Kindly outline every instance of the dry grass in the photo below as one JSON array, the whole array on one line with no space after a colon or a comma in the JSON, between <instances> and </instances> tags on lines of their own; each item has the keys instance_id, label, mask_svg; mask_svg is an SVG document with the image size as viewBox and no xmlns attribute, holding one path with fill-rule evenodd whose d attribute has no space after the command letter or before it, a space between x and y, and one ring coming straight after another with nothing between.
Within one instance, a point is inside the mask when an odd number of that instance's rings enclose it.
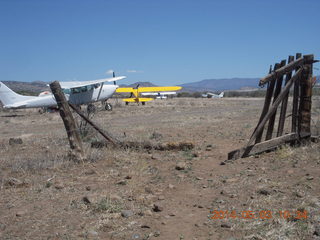
<instances>
[{"instance_id":1,"label":"dry grass","mask_svg":"<svg viewBox=\"0 0 320 240\"><path fill-rule=\"evenodd\" d=\"M262 99L221 99L217 101L210 99L175 99L163 101L155 101L145 106L115 106L112 115L104 111L97 114L94 119L98 124L122 141L164 145L168 143L193 142L194 149L172 149L168 151L140 148L90 148L92 140L101 140L91 128L84 139L88 161L78 164L71 162L68 157L69 148L62 122L58 114L44 114L39 116L36 112L20 111L14 113L23 117L3 117L4 121L0 122L1 133L0 148L0 200L1 206L0 239L130 239L138 235L140 239L196 239L200 240L217 239L299 239L313 239L316 225L319 221L319 177L320 152L318 144L305 145L298 148L284 146L276 151L236 161L226 165L220 165L228 152L244 145L256 125L263 102ZM207 218L212 209L244 211L251 210L255 212L270 210L275 214L271 220L256 220L233 219L212 220ZM310 213L308 219L295 221L280 218L278 211L304 209ZM20 145L8 145L9 137L21 137L24 142ZM318 129L319 114L316 108L313 114L314 130ZM121 217L121 210L131 210L134 215L127 218ZM164 207L161 212L153 212L154 203ZM176 166L179 161L185 163L185 169L177 171ZM24 184L8 185L8 180L13 178ZM84 196L91 200L90 205L84 201Z\"/></svg>"}]
</instances>

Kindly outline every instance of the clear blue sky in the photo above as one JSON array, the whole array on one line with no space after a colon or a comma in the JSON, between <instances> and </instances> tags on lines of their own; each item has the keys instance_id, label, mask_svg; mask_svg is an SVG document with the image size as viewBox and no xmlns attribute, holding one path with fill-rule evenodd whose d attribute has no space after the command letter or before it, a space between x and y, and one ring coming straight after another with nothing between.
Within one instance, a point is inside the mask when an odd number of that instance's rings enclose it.
<instances>
[{"instance_id":1,"label":"clear blue sky","mask_svg":"<svg viewBox=\"0 0 320 240\"><path fill-rule=\"evenodd\" d=\"M117 75L125 75L129 77L121 83L132 83L138 81L149 81L159 85L171 85L211 78L252 77L263 77L271 64L297 52L308 54L312 53L320 59L320 0L218 0L68 0L0 0L0 80L35 81L45 81L92 80L110 76L106 72L111 69L115 70ZM315 70L315 74L320 75L319 70Z\"/></svg>"}]
</instances>

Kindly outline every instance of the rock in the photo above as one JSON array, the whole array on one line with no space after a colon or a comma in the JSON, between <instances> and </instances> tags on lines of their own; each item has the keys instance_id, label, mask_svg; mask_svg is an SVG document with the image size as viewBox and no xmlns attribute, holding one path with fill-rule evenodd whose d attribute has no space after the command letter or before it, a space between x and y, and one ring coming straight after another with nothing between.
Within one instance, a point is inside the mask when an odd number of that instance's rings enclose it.
<instances>
[{"instance_id":1,"label":"rock","mask_svg":"<svg viewBox=\"0 0 320 240\"><path fill-rule=\"evenodd\" d=\"M159 197L158 195L158 200L164 200L166 198L162 195L160 195Z\"/></svg>"},{"instance_id":2,"label":"rock","mask_svg":"<svg viewBox=\"0 0 320 240\"><path fill-rule=\"evenodd\" d=\"M22 181L18 179L11 177L13 178L9 178L4 181L4 186L9 187L28 187L29 185L30 184L26 181Z\"/></svg>"},{"instance_id":3,"label":"rock","mask_svg":"<svg viewBox=\"0 0 320 240\"><path fill-rule=\"evenodd\" d=\"M221 226L223 228L231 228L231 225L228 223L222 223Z\"/></svg>"},{"instance_id":4,"label":"rock","mask_svg":"<svg viewBox=\"0 0 320 240\"><path fill-rule=\"evenodd\" d=\"M89 191L91 190L91 187L90 186L86 186L86 190Z\"/></svg>"},{"instance_id":5,"label":"rock","mask_svg":"<svg viewBox=\"0 0 320 240\"><path fill-rule=\"evenodd\" d=\"M126 185L128 183L124 180L121 180L119 181L115 184L122 185Z\"/></svg>"},{"instance_id":6,"label":"rock","mask_svg":"<svg viewBox=\"0 0 320 240\"><path fill-rule=\"evenodd\" d=\"M98 236L98 232L97 232L93 230L89 230L87 233L87 235L89 238L90 240L90 237L96 238Z\"/></svg>"},{"instance_id":7,"label":"rock","mask_svg":"<svg viewBox=\"0 0 320 240\"><path fill-rule=\"evenodd\" d=\"M9 145L16 145L24 143L23 142L21 138L10 138L9 141Z\"/></svg>"},{"instance_id":8,"label":"rock","mask_svg":"<svg viewBox=\"0 0 320 240\"><path fill-rule=\"evenodd\" d=\"M203 180L203 178L201 177L196 177L196 180Z\"/></svg>"},{"instance_id":9,"label":"rock","mask_svg":"<svg viewBox=\"0 0 320 240\"><path fill-rule=\"evenodd\" d=\"M59 190L63 189L64 187L65 186L61 183L56 183L54 187Z\"/></svg>"},{"instance_id":10,"label":"rock","mask_svg":"<svg viewBox=\"0 0 320 240\"><path fill-rule=\"evenodd\" d=\"M128 175L124 178L127 179L132 179L132 176Z\"/></svg>"},{"instance_id":11,"label":"rock","mask_svg":"<svg viewBox=\"0 0 320 240\"><path fill-rule=\"evenodd\" d=\"M141 238L139 234L138 233L134 233L131 238L132 239L140 239Z\"/></svg>"},{"instance_id":12,"label":"rock","mask_svg":"<svg viewBox=\"0 0 320 240\"><path fill-rule=\"evenodd\" d=\"M155 231L153 235L155 237L159 237L160 235L160 231Z\"/></svg>"},{"instance_id":13,"label":"rock","mask_svg":"<svg viewBox=\"0 0 320 240\"><path fill-rule=\"evenodd\" d=\"M233 183L238 181L238 179L236 178L228 178L230 179L226 179L226 183Z\"/></svg>"},{"instance_id":14,"label":"rock","mask_svg":"<svg viewBox=\"0 0 320 240\"><path fill-rule=\"evenodd\" d=\"M153 214L151 210L147 209L148 210L145 210L143 214L146 216L152 216Z\"/></svg>"},{"instance_id":15,"label":"rock","mask_svg":"<svg viewBox=\"0 0 320 240\"><path fill-rule=\"evenodd\" d=\"M266 196L271 194L269 190L265 189L260 189L256 192L262 195L266 195Z\"/></svg>"},{"instance_id":16,"label":"rock","mask_svg":"<svg viewBox=\"0 0 320 240\"><path fill-rule=\"evenodd\" d=\"M86 171L83 173L86 175L91 175L96 174L96 171L92 169L90 169Z\"/></svg>"},{"instance_id":17,"label":"rock","mask_svg":"<svg viewBox=\"0 0 320 240\"><path fill-rule=\"evenodd\" d=\"M8 178L10 179L6 179L4 183L5 186L18 186L23 184L24 183L20 180L15 178Z\"/></svg>"},{"instance_id":18,"label":"rock","mask_svg":"<svg viewBox=\"0 0 320 240\"><path fill-rule=\"evenodd\" d=\"M220 165L226 165L226 163L227 162L224 161L220 162Z\"/></svg>"},{"instance_id":19,"label":"rock","mask_svg":"<svg viewBox=\"0 0 320 240\"><path fill-rule=\"evenodd\" d=\"M82 198L83 202L86 204L91 204L91 201L89 197L87 196L86 196Z\"/></svg>"},{"instance_id":20,"label":"rock","mask_svg":"<svg viewBox=\"0 0 320 240\"><path fill-rule=\"evenodd\" d=\"M185 162L181 162L181 161L177 163L175 167L176 170L185 170L186 166L186 163Z\"/></svg>"},{"instance_id":21,"label":"rock","mask_svg":"<svg viewBox=\"0 0 320 240\"><path fill-rule=\"evenodd\" d=\"M122 199L119 195L113 194L111 194L109 198L111 199L109 200L117 201L121 201Z\"/></svg>"},{"instance_id":22,"label":"rock","mask_svg":"<svg viewBox=\"0 0 320 240\"><path fill-rule=\"evenodd\" d=\"M308 175L307 180L313 180L315 178L313 176L309 176Z\"/></svg>"},{"instance_id":23,"label":"rock","mask_svg":"<svg viewBox=\"0 0 320 240\"><path fill-rule=\"evenodd\" d=\"M174 185L170 184L168 185L169 189L173 189L174 187Z\"/></svg>"},{"instance_id":24,"label":"rock","mask_svg":"<svg viewBox=\"0 0 320 240\"><path fill-rule=\"evenodd\" d=\"M121 212L121 216L125 218L126 218L130 217L134 215L133 211L129 210L122 210Z\"/></svg>"},{"instance_id":25,"label":"rock","mask_svg":"<svg viewBox=\"0 0 320 240\"><path fill-rule=\"evenodd\" d=\"M156 203L153 205L153 211L155 212L159 212L163 211L163 208L160 204Z\"/></svg>"},{"instance_id":26,"label":"rock","mask_svg":"<svg viewBox=\"0 0 320 240\"><path fill-rule=\"evenodd\" d=\"M238 196L236 194L232 194L231 193L230 198L236 198Z\"/></svg>"},{"instance_id":27,"label":"rock","mask_svg":"<svg viewBox=\"0 0 320 240\"><path fill-rule=\"evenodd\" d=\"M17 217L21 217L27 213L24 211L17 211L16 214Z\"/></svg>"}]
</instances>

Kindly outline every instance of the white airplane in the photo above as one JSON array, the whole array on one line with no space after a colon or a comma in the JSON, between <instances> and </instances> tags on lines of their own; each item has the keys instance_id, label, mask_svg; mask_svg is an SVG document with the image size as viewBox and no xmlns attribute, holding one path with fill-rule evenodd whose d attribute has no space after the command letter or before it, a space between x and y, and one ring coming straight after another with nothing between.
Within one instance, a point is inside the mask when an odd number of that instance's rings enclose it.
<instances>
[{"instance_id":1,"label":"white airplane","mask_svg":"<svg viewBox=\"0 0 320 240\"><path fill-rule=\"evenodd\" d=\"M141 95L146 96L156 96L156 99L167 99L167 95L174 95L177 93L175 92L154 92L156 93L152 92L144 92L146 93L141 93Z\"/></svg>"},{"instance_id":2,"label":"white airplane","mask_svg":"<svg viewBox=\"0 0 320 240\"><path fill-rule=\"evenodd\" d=\"M223 98L224 96L224 92L221 92L218 96L218 94L211 93L209 92L205 94L202 94L202 97L205 98Z\"/></svg>"},{"instance_id":3,"label":"white airplane","mask_svg":"<svg viewBox=\"0 0 320 240\"><path fill-rule=\"evenodd\" d=\"M116 85L116 81L126 78L125 76L120 76L111 78L88 81L76 82L60 82L61 87L68 101L69 102L76 105L88 104L88 111L90 106L92 111L94 107L91 103L99 101L105 101L112 97L114 93L119 86ZM42 93L38 96L26 96L18 94L13 91L0 81L0 100L2 103L4 108L10 109L31 108L46 108L55 107L57 104L53 94L49 92ZM111 110L112 106L108 103L106 103L105 108L107 110ZM105 82L114 82L114 85L104 85Z\"/></svg>"}]
</instances>

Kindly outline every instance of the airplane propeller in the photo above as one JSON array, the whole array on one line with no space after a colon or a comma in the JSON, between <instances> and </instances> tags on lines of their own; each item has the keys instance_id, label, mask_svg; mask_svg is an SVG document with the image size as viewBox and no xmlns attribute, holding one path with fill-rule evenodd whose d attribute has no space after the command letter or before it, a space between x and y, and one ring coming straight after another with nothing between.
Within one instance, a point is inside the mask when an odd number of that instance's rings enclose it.
<instances>
[{"instance_id":1,"label":"airplane propeller","mask_svg":"<svg viewBox=\"0 0 320 240\"><path fill-rule=\"evenodd\" d=\"M115 78L115 72L113 70L113 78ZM114 81L114 85L116 85L116 81Z\"/></svg>"}]
</instances>

